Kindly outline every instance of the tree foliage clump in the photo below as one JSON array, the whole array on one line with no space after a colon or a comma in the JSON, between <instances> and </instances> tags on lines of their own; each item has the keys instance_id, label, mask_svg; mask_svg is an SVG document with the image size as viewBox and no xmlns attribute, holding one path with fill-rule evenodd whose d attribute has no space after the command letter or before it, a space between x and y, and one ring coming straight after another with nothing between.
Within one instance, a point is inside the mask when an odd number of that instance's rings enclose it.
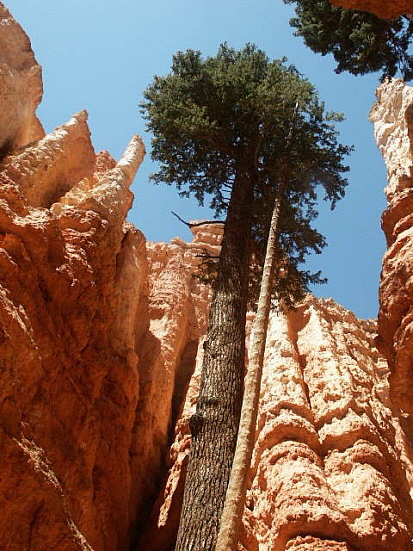
<instances>
[{"instance_id":1,"label":"tree foliage clump","mask_svg":"<svg viewBox=\"0 0 413 551\"><path fill-rule=\"evenodd\" d=\"M347 71L355 75L361 75L372 72L382 72L382 78L391 77L399 74L407 81L413 79L413 56L409 54L413 33L413 21L411 17L403 16L393 20L384 20L371 13L335 7L327 0L283 0L288 4L296 4L296 17L290 20L290 25L296 29L295 35L303 38L306 45L314 51L323 55L332 53L337 64L335 72L340 73Z\"/></svg>"},{"instance_id":2,"label":"tree foliage clump","mask_svg":"<svg viewBox=\"0 0 413 551\"><path fill-rule=\"evenodd\" d=\"M270 61L264 53L249 43L242 51L236 51L225 44L220 47L217 56L204 59L199 51L180 52L174 55L171 74L165 77L155 77L153 84L147 88L142 106L148 129L155 136L152 140L152 158L160 163L160 169L151 178L156 183L176 184L182 196L195 195L201 205L207 199L218 217L226 212L234 180L244 172L253 182L253 198L247 208L252 217L251 254L254 260L250 267L250 286L253 291L259 279L274 199L284 160L284 149L291 117L297 102L301 105L297 118L297 138L291 150L290 179L281 216L279 243L283 277L277 279L276 295L289 303L301 297L309 285L325 282L319 272L313 273L302 269L307 253L320 253L326 244L325 238L311 225L317 216L317 185L324 189L324 199L330 201L332 208L343 195L347 181L340 175L349 169L341 162L351 149L338 143L335 123L343 119L339 113L326 112L312 85L292 65L285 65L285 59Z\"/></svg>"}]
</instances>

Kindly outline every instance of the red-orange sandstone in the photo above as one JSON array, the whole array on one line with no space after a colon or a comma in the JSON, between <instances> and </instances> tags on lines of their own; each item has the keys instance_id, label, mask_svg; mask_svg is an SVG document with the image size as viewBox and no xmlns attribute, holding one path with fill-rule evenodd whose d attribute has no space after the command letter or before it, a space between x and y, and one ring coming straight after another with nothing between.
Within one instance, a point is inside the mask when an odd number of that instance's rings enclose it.
<instances>
[{"instance_id":1,"label":"red-orange sandstone","mask_svg":"<svg viewBox=\"0 0 413 551\"><path fill-rule=\"evenodd\" d=\"M218 226L194 226L194 242L147 243L141 232L125 221L133 198L129 188L145 152L140 138L133 137L118 163L106 151L96 155L90 140L86 112L79 113L45 137L34 111L41 96L40 70L25 34L0 2L0 56L4 78L0 78L1 117L0 132L0 396L0 548L9 551L127 551L132 546L145 551L168 551L174 545L190 438L187 420L196 404L210 290L194 277L202 249L217 252L222 231ZM411 144L410 139L411 90L396 82L382 87L375 113L379 143L390 166L389 207L383 221L390 245L383 268L378 342L390 365L392 386L388 385L388 364L375 347L376 323L359 319L332 301L307 298L294 313L272 315L268 339L255 446L240 547L243 551L408 551L412 549L412 497L413 467L408 418L411 371L411 217L409 210Z\"/></svg>"},{"instance_id":2,"label":"red-orange sandstone","mask_svg":"<svg viewBox=\"0 0 413 551\"><path fill-rule=\"evenodd\" d=\"M374 343L376 327L373 321L362 321L330 300L319 300L309 297L294 313L272 315L268 339L255 446L244 518L241 550L254 551L294 549L310 550L411 550L412 524L412 503L410 492L413 480L413 468L411 451L401 428L399 416L392 411L387 380L388 372L386 363L376 350ZM175 441L169 455L170 469L147 531L138 549L165 551L172 548L177 528L177 513L182 495L183 478L189 445L188 419L195 407L199 377L199 363L189 388L181 419L177 424Z\"/></svg>"}]
</instances>

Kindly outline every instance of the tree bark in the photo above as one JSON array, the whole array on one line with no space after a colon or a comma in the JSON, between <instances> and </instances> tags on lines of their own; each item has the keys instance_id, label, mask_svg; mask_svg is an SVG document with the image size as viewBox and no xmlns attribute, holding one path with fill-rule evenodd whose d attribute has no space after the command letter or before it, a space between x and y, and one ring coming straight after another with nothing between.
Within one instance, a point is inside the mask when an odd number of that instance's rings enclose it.
<instances>
[{"instance_id":1,"label":"tree bark","mask_svg":"<svg viewBox=\"0 0 413 551\"><path fill-rule=\"evenodd\" d=\"M206 339L200 390L196 413L190 419L192 441L179 529L175 551L214 551L234 453L241 407L245 356L245 329L247 302L247 289L249 262L249 247L252 219L250 206L253 198L253 182L248 173L244 172L235 177L227 214L217 277L214 288L214 294L210 309L209 326Z\"/></svg>"},{"instance_id":2,"label":"tree bark","mask_svg":"<svg viewBox=\"0 0 413 551\"><path fill-rule=\"evenodd\" d=\"M248 476L255 440L255 430L257 418L264 357L271 301L275 265L276 261L280 214L289 177L291 148L298 110L298 103L296 105L285 147L285 159L275 199L267 242L266 254L264 263L257 309L251 339L248 370L245 379L245 385L239 429L233 463L219 530L215 551L236 551L237 547L245 500Z\"/></svg>"},{"instance_id":3,"label":"tree bark","mask_svg":"<svg viewBox=\"0 0 413 551\"><path fill-rule=\"evenodd\" d=\"M278 195L275 202L267 244L266 255L264 264L257 311L254 322L251 340L248 370L245 380L245 386L240 423L235 453L218 536L215 551L235 551L237 547L242 516L244 505L248 475L255 441L255 432L266 340L271 303L272 287L277 248L278 223L282 196Z\"/></svg>"}]
</instances>

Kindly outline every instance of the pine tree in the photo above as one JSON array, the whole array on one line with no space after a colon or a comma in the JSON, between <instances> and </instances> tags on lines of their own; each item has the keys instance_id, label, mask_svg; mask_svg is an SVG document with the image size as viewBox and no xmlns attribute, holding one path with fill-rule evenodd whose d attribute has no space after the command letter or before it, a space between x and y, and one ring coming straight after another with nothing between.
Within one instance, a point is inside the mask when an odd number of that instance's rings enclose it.
<instances>
[{"instance_id":1,"label":"pine tree","mask_svg":"<svg viewBox=\"0 0 413 551\"><path fill-rule=\"evenodd\" d=\"M316 216L317 186L324 190L324 196L333 206L344 194L346 181L340 174L348 169L341 162L351 148L339 144L334 124L341 116L326 112L313 87L293 66L285 66L285 60L270 61L264 53L249 43L239 52L223 44L215 57L202 58L200 51L180 52L174 56L171 74L156 78L145 92L145 100L142 105L148 128L153 133L152 158L160 163L159 171L153 176L153 181L177 185L183 195L194 194L201 204L208 197L217 215L226 214L222 247L214 282L208 329L205 341L200 393L196 412L190 419L192 440L176 551L212 551L215 545L234 452L242 400L245 347L245 327L247 304L262 266L260 259L268 231L273 203L279 186L286 141L296 102L301 106L295 125L299 136L290 152L290 176L280 215L280 227L278 244L282 268L288 274L273 291L290 304L309 284L320 280L320 275L299 269L308 251L320 252L326 241L310 224Z\"/></svg>"},{"instance_id":2,"label":"pine tree","mask_svg":"<svg viewBox=\"0 0 413 551\"><path fill-rule=\"evenodd\" d=\"M331 53L337 63L336 72L341 73L347 71L355 75L361 75L372 72L382 72L382 78L395 76L399 72L405 81L413 79L413 56L408 53L412 42L413 28L413 21L411 16L402 16L393 20L384 20L371 13L335 7L327 0L283 0L288 4L296 4L296 17L290 20L290 25L296 29L295 35L303 38L306 45L314 51L323 55Z\"/></svg>"}]
</instances>

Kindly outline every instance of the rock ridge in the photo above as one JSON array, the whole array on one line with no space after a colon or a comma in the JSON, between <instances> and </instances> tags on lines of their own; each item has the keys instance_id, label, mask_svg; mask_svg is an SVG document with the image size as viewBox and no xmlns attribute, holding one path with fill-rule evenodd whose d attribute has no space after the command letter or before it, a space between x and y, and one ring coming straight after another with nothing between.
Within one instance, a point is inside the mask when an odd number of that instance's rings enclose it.
<instances>
[{"instance_id":1,"label":"rock ridge","mask_svg":"<svg viewBox=\"0 0 413 551\"><path fill-rule=\"evenodd\" d=\"M377 102L369 116L374 123L377 142L386 162L389 178L389 183L385 190L389 205L382 216L382 227L386 236L388 248L384 256L381 275L380 290L379 332L378 345L388 361L391 372L390 382L392 401L407 414L412 414L411 392L413 388L413 365L411 360L413 347L413 263L412 259L413 243L413 125L412 121L413 107L413 88L406 86L402 80L394 79L382 84L377 92ZM411 422L408 415L406 421Z\"/></svg>"}]
</instances>

